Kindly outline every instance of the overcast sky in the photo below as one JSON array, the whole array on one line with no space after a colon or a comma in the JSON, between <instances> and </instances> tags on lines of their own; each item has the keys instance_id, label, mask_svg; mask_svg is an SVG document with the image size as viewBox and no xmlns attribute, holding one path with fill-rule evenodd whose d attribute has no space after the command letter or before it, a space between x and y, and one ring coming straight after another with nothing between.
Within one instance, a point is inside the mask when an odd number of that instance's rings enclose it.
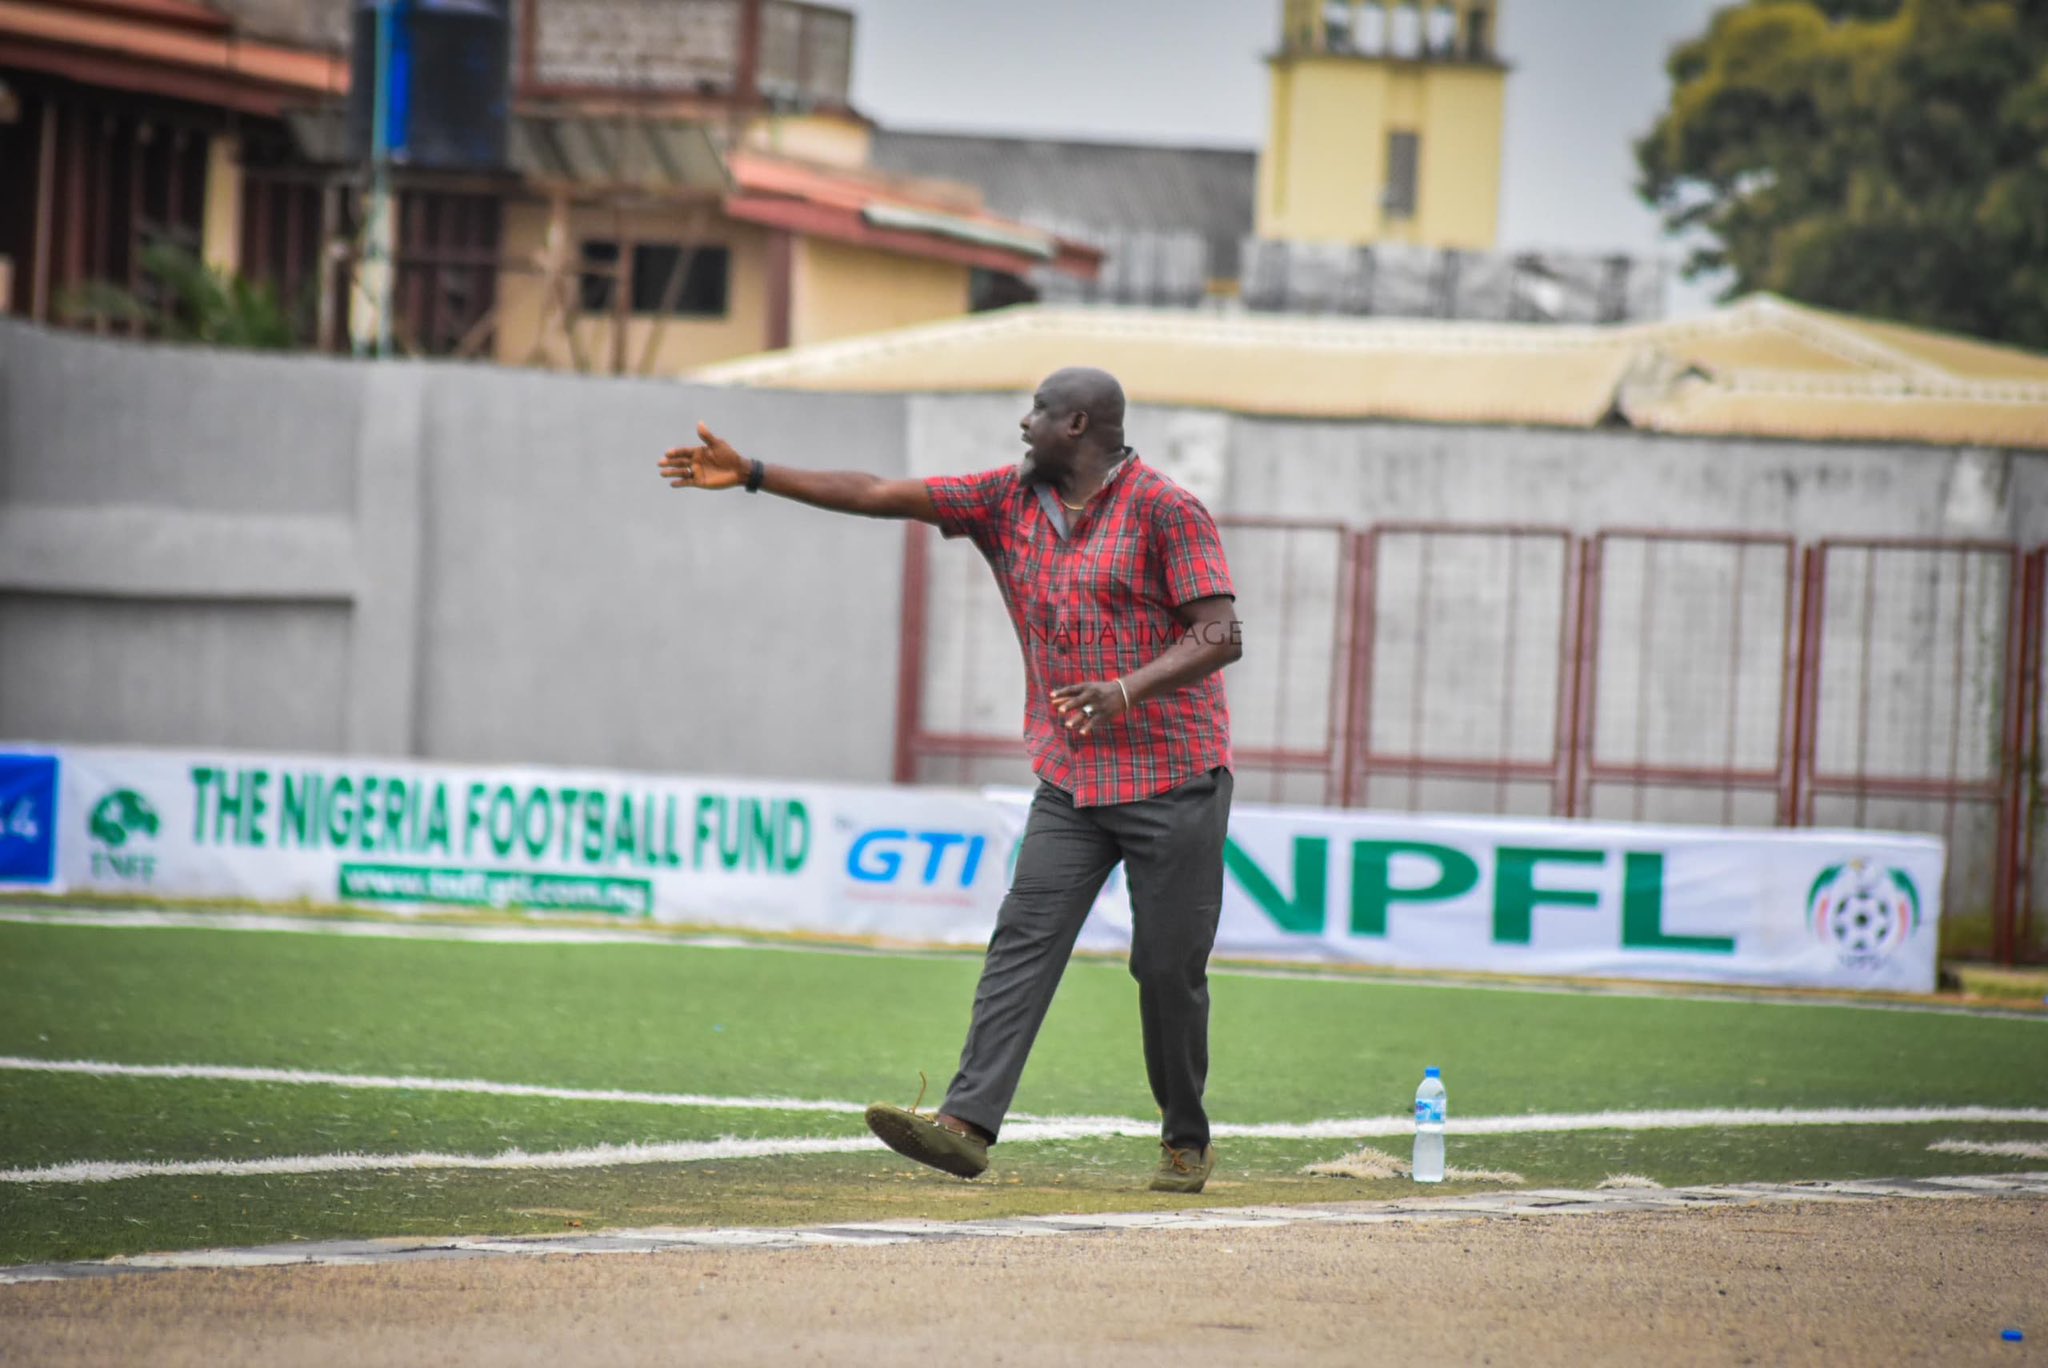
<instances>
[{"instance_id":1,"label":"overcast sky","mask_svg":"<svg viewBox=\"0 0 2048 1368\"><path fill-rule=\"evenodd\" d=\"M836 0L858 13L853 97L858 108L889 127L1014 133L1252 148L1263 140L1267 89L1262 55L1274 46L1281 0ZM1669 91L1662 63L1671 44L1703 30L1708 16L1728 0L1499 0L1498 48L1514 68L1508 77L1501 245L1511 249L1554 248L1658 252L1674 262L1680 256L1633 194L1632 140L1652 124ZM1688 313L1706 305L1707 291L1683 286L1672 291L1673 312Z\"/></svg>"}]
</instances>

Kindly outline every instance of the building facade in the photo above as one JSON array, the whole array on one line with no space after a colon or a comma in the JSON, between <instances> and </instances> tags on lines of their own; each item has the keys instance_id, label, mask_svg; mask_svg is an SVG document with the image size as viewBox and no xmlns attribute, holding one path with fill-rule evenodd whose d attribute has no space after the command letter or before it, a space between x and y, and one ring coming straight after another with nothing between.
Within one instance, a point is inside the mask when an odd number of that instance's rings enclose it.
<instances>
[{"instance_id":1,"label":"building facade","mask_svg":"<svg viewBox=\"0 0 2048 1368\"><path fill-rule=\"evenodd\" d=\"M1270 58L1270 105L1267 138L1260 158L1257 233L1265 240L1359 245L1386 243L1475 251L1491 250L1497 241L1506 67L1493 48L1498 6L1491 0L1284 0L1281 42Z\"/></svg>"}]
</instances>

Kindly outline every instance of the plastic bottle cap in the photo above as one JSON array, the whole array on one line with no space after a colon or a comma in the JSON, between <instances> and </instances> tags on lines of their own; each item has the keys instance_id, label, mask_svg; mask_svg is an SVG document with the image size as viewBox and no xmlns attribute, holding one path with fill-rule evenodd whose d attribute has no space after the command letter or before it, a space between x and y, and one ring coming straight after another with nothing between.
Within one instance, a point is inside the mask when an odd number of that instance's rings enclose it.
<instances>
[{"instance_id":1,"label":"plastic bottle cap","mask_svg":"<svg viewBox=\"0 0 2048 1368\"><path fill-rule=\"evenodd\" d=\"M1432 1066L1425 1069L1425 1078L1441 1078L1441 1070L1437 1067Z\"/></svg>"}]
</instances>

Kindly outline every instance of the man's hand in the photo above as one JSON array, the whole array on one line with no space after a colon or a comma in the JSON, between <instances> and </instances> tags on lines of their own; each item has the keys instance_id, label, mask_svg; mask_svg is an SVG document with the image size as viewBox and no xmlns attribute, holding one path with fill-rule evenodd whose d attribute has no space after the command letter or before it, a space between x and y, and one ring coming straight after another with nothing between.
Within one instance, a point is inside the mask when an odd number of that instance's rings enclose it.
<instances>
[{"instance_id":1,"label":"man's hand","mask_svg":"<svg viewBox=\"0 0 2048 1368\"><path fill-rule=\"evenodd\" d=\"M658 464L661 474L673 487L719 490L743 486L751 464L722 439L713 434L705 424L699 422L696 432L704 445L670 449Z\"/></svg>"},{"instance_id":2,"label":"man's hand","mask_svg":"<svg viewBox=\"0 0 2048 1368\"><path fill-rule=\"evenodd\" d=\"M1113 681L1075 684L1053 690L1050 695L1052 708L1068 729L1087 736L1098 725L1126 712L1126 688Z\"/></svg>"}]
</instances>

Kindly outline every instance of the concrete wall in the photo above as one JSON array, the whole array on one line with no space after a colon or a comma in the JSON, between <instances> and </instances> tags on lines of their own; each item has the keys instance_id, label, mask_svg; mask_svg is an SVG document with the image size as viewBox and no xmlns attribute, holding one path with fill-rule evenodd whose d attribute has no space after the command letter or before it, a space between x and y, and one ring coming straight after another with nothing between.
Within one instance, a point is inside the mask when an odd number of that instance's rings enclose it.
<instances>
[{"instance_id":1,"label":"concrete wall","mask_svg":"<svg viewBox=\"0 0 2048 1368\"><path fill-rule=\"evenodd\" d=\"M894 737L902 542L900 530L761 499L668 491L653 464L701 418L763 458L915 475L1014 462L1024 396L864 396L773 393L429 363L374 364L141 347L0 325L0 735L79 741L239 745L862 780L888 777ZM1633 434L1278 421L1138 406L1128 426L1141 453L1227 515L1313 520L1320 530L1228 534L1251 649L1229 684L1241 747L1315 749L1328 734L1343 624L1342 527L1408 520L1785 532L1800 539L1887 535L2048 541L2048 458L1999 452L1672 439ZM1555 742L1564 566L1554 543L1416 545L1384 541L1371 733L1375 749L1538 759ZM1608 575L1641 591L1603 601L1598 752L1619 763L1766 762L1783 712L1784 581L1774 552L1616 549ZM1991 561L1891 565L1873 618L1846 559L1829 585L1829 639L1879 641L1874 667L1844 649L1823 660L1823 763L1940 770L1954 736L1963 778L1982 770L2002 706L1996 675L2005 581ZM948 544L934 551L925 725L936 730L1011 731L1022 709L1016 646L980 557ZM1642 815L1718 819L1676 797ZM1401 804L1461 806L1466 794L1402 792ZM1960 693L1927 662L1960 660L1969 678ZM1246 796L1319 797L1284 786Z\"/></svg>"},{"instance_id":2,"label":"concrete wall","mask_svg":"<svg viewBox=\"0 0 2048 1368\"><path fill-rule=\"evenodd\" d=\"M1671 438L1646 434L1283 421L1139 406L1127 426L1138 449L1226 516L1362 526L1408 521L1544 526L1582 538L1612 528L1785 535L1801 546L1832 538L1934 538L2038 545L2048 537L2048 456L1998 451ZM1785 743L1787 622L1797 613L1796 549L1621 540L1607 544L1595 666L1594 756L1602 765L1772 770ZM1379 542L1369 728L1374 753L1540 763L1556 751L1566 660L1561 639L1573 601L1562 537L1388 537ZM1822 772L1969 780L1995 776L2001 759L2004 645L2010 627L2008 561L2000 552L1927 554L1843 550L1829 560L1815 753ZM1244 748L1319 749L1331 726L1329 684L1342 648L1340 561L1330 532L1226 531L1249 647L1229 681L1236 741ZM942 553L934 562L933 634L926 677L931 728L997 732L1014 727L1022 696L1009 634L976 626L1001 610L975 558ZM924 396L911 400L910 468L920 474L965 470L1009 460L1024 396ZM1772 824L1777 802L1772 792L1607 782L1591 792L1598 816ZM1378 778L1362 792L1375 805L1441 810L1550 811L1550 783ZM1819 820L1949 831L1961 863L1988 859L1992 808L1962 810L1953 825L1939 803L1821 797ZM1246 798L1320 801L1317 776L1243 776Z\"/></svg>"},{"instance_id":3,"label":"concrete wall","mask_svg":"<svg viewBox=\"0 0 2048 1368\"><path fill-rule=\"evenodd\" d=\"M483 761L575 762L657 770L874 779L890 772L900 585L900 532L883 524L824 518L779 501L684 494L660 484L654 462L702 418L769 454L891 473L903 469L905 410L899 400L761 394L423 363L366 364L134 346L0 325L0 735L50 740L283 747Z\"/></svg>"}]
</instances>

